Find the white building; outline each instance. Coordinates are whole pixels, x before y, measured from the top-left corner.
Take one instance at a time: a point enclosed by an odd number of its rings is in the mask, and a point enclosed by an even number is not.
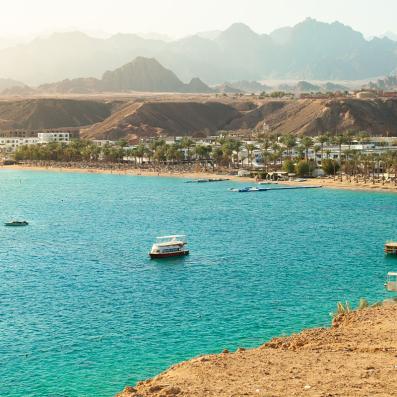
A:
[[[44,143],[42,144],[53,142],[70,142],[70,133],[68,132],[42,132],[37,134],[38,138],[38,143]]]
[[[6,138],[0,138],[0,151],[8,152],[12,152],[16,150],[17,147],[28,145],[34,145],[39,143],[39,142],[38,138],[34,137],[29,138],[13,137],[8,137]]]
[[[116,145],[116,141],[108,140],[92,140],[93,143],[97,146],[101,147],[108,146],[112,146]]]

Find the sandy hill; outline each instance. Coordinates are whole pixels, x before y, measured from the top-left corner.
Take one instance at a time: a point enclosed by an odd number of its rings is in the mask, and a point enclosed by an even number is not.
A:
[[[159,133],[166,133],[172,135],[193,135],[199,132],[206,133],[213,133],[224,126],[240,114],[234,107],[218,102],[186,102],[160,101],[156,102],[133,103],[125,106],[120,111],[116,112],[108,119],[82,131],[83,136],[91,138],[110,139],[118,139],[122,137],[126,137],[131,139],[140,136],[153,136]]]
[[[112,105],[103,102],[84,100],[58,99],[29,99],[17,101],[0,102],[0,129],[37,129],[44,128],[75,127],[89,125],[106,119],[111,113]]]
[[[350,313],[337,318],[332,328],[311,329],[289,337],[277,338],[256,349],[246,350],[240,349],[233,353],[225,352],[221,354],[204,356],[176,365],[153,379],[138,383],[137,387],[128,387],[116,397],[164,397],[168,396],[189,397],[234,397],[247,396],[274,397],[300,396],[317,397],[390,397],[396,395],[395,387],[397,380],[397,330],[396,326],[397,304],[390,302],[381,306]]]
[[[262,128],[265,122],[272,131],[281,134],[286,133],[316,135],[323,132],[332,131],[342,131],[349,129],[360,131],[365,130],[375,135],[390,135],[397,136],[397,100],[360,100],[356,99],[342,100],[327,100],[317,99],[295,100],[271,100],[257,101],[237,100],[233,102],[220,99],[204,102],[188,101],[154,101],[147,100],[143,103],[126,105],[122,110],[114,112],[110,118],[84,131],[84,136],[110,139],[115,138],[145,136],[155,135],[160,132],[172,135],[192,135],[205,131],[212,133],[219,129],[230,130]]]
[[[336,100],[313,99],[291,100],[253,100],[245,98],[219,98],[195,95],[188,98],[183,95],[126,99],[117,99],[111,96],[98,97],[94,100],[84,99],[41,98],[6,101],[0,101],[0,128],[54,128],[68,126],[83,126],[82,135],[89,138],[106,139],[118,139],[123,138],[134,139],[144,136],[155,136],[161,133],[171,135],[195,135],[212,134],[219,130],[262,129],[265,122],[269,126],[271,131],[281,134],[285,133],[315,135],[326,131],[343,131],[347,129],[358,131],[367,131],[375,135],[384,135],[397,136],[397,99],[381,100],[370,100],[350,99]]]

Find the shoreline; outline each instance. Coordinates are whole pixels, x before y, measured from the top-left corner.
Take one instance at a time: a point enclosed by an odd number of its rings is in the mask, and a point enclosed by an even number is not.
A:
[[[198,172],[190,171],[186,172],[168,171],[160,171],[162,172],[134,169],[115,169],[93,168],[74,167],[50,166],[22,165],[1,165],[0,170],[40,171],[49,172],[72,173],[97,174],[105,174],[135,176],[156,177],[183,178],[186,179],[207,179],[221,177],[234,182],[249,183],[256,184],[255,178],[247,177],[239,177],[236,175],[228,175],[209,172]],[[289,181],[277,181],[278,184],[293,186],[308,185],[340,190],[361,191],[391,193],[397,193],[397,186],[388,184],[383,185],[370,183],[341,181],[327,178],[320,178],[312,179],[308,178],[305,182]]]
[[[342,397],[391,396],[395,394],[395,383],[397,379],[396,353],[397,349],[395,318],[397,311],[397,302],[391,298],[379,304],[337,315],[333,320],[331,327],[321,328],[309,328],[286,337],[276,337],[256,348],[251,349],[239,348],[235,351],[225,350],[221,353],[203,355],[174,365],[152,378],[138,382],[133,386],[127,386],[114,397],[161,397],[165,396],[214,397],[247,396],[276,397],[327,396]]]

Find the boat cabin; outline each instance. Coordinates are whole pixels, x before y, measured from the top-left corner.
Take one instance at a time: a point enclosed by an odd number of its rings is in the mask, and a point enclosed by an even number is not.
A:
[[[189,251],[186,249],[187,241],[185,235],[174,235],[168,236],[157,237],[156,242],[153,246],[149,254],[151,258],[163,258],[167,257],[188,255]]]
[[[386,255],[392,255],[397,256],[397,242],[387,242],[384,247],[384,251]]]
[[[397,272],[389,272],[387,275],[387,281],[385,285],[387,291],[392,292],[397,292]]]

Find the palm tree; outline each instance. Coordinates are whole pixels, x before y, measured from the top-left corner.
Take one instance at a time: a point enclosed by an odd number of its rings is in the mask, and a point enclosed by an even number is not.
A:
[[[328,142],[329,140],[329,136],[325,134],[324,134],[317,136],[317,141],[320,143],[321,147],[321,160],[322,160],[324,156],[323,157],[324,151],[324,144]]]
[[[341,135],[335,135],[333,139],[336,144],[338,145],[339,149],[339,158],[340,168],[342,168],[342,145],[346,143],[347,143],[348,139],[347,138],[344,134],[339,134]]]
[[[269,153],[268,151],[271,146],[271,141],[266,135],[263,140],[261,145],[261,149],[264,167],[265,169],[266,174],[267,172],[267,166]]]
[[[183,137],[180,143],[181,147],[187,149],[187,160],[190,161],[190,150],[194,145],[195,143],[191,138],[187,137]]]
[[[305,160],[308,161],[308,153],[310,146],[311,148],[313,144],[313,140],[312,138],[308,136],[304,136],[301,140],[301,145],[304,147],[305,151]]]
[[[292,159],[292,150],[296,145],[297,144],[295,135],[290,134],[286,134],[288,135],[284,135],[281,139],[281,142],[286,146],[288,153],[290,159]]]
[[[313,149],[314,153],[314,159],[316,167],[318,166],[317,154],[321,151],[321,156],[322,154],[322,149],[320,145],[314,145]],[[321,165],[322,159],[321,157],[320,165]]]
[[[248,162],[251,166],[252,168],[252,161],[253,163],[252,156],[253,152],[255,149],[256,148],[255,145],[251,144],[246,144],[245,147],[247,151],[248,155]]]

